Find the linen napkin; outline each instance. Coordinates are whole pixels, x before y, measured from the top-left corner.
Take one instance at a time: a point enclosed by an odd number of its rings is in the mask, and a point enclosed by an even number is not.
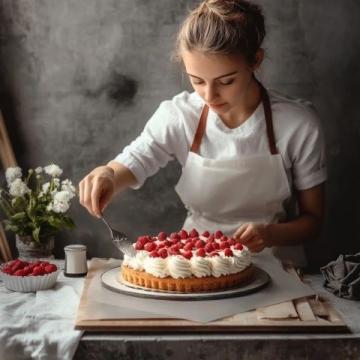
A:
[[[329,263],[325,266],[320,268],[321,271],[324,277],[324,287],[338,297],[355,300],[360,300],[360,252],[354,255],[340,255],[336,260]]]
[[[60,274],[55,288],[34,293],[21,293],[9,291],[0,282],[0,359],[4,360],[35,359],[45,360],[72,359],[83,332],[74,329],[74,320],[83,284],[83,279],[69,279]]]

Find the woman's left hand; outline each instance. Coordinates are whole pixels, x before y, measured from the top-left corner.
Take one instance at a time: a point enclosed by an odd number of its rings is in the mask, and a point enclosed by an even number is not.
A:
[[[270,235],[266,224],[251,223],[247,223],[240,226],[235,232],[233,236],[236,240],[248,247],[251,252],[259,252],[261,251],[270,244]]]

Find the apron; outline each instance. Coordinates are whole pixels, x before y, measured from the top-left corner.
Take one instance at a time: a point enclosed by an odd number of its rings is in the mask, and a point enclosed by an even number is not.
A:
[[[196,133],[180,178],[175,189],[188,211],[188,215],[185,221],[183,228],[187,230],[196,229],[201,232],[207,230],[214,233],[218,229],[227,235],[232,235],[238,227],[247,222],[262,223],[275,223],[287,220],[284,205],[292,196],[290,185],[282,159],[276,148],[272,120],[272,113],[269,96],[265,88],[259,83],[261,87],[262,97],[266,123],[266,129],[269,146],[269,154],[225,159],[209,159],[202,157],[198,154],[201,140],[205,130],[209,108],[205,104],[202,111]],[[283,261],[298,266],[306,266],[305,255],[302,246],[271,247],[273,254]]]

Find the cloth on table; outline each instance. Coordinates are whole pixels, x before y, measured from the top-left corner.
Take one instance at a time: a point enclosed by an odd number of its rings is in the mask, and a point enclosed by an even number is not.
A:
[[[83,279],[65,278],[61,273],[54,289],[45,290],[34,293],[23,293],[8,291],[0,281],[0,359],[4,360],[35,359],[47,360],[58,359],[72,359],[83,332],[74,330],[74,321],[83,285]]]
[[[360,252],[353,255],[341,255],[334,261],[332,261],[325,266],[320,268],[321,271],[325,279],[324,286],[327,290],[335,294],[336,296],[348,299],[356,300],[360,300]]]

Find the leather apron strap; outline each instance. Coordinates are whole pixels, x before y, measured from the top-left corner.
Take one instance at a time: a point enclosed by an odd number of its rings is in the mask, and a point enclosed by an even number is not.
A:
[[[276,147],[274,132],[273,128],[272,113],[269,95],[267,91],[262,84],[258,82],[261,92],[261,99],[263,104],[266,124],[266,129],[269,147],[270,153],[273,155],[278,154],[278,151]],[[192,145],[190,149],[191,152],[198,153],[202,138],[205,131],[208,113],[209,109],[208,105],[205,104],[203,108],[195,135],[193,141]]]

